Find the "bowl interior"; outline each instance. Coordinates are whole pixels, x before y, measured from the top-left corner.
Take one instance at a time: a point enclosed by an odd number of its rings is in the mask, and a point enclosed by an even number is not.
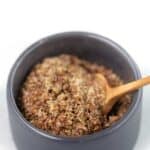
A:
[[[113,42],[103,37],[92,34],[78,33],[67,33],[65,34],[60,34],[43,39],[29,47],[18,59],[15,64],[12,70],[11,78],[12,84],[11,86],[13,95],[17,104],[17,99],[20,87],[26,76],[34,65],[42,60],[43,58],[48,57],[56,56],[62,54],[71,54],[77,56],[82,59],[83,59],[99,64],[103,64],[111,68],[126,82],[139,78],[138,77],[136,68],[134,68],[135,64],[131,64],[133,63],[126,52],[119,46]],[[136,97],[132,99],[136,100]],[[133,97],[138,95],[135,94]]]
[[[76,34],[72,35],[68,34],[61,36],[56,36],[47,38],[40,41],[36,43],[30,47],[28,49],[25,53],[23,53],[19,60],[17,62],[17,67],[15,71],[15,73],[13,85],[13,91],[15,99],[17,100],[18,92],[19,89],[22,83],[26,76],[34,65],[39,62],[45,57],[49,57],[56,56],[62,54],[71,54],[77,56],[82,59],[83,59],[99,64],[103,64],[111,68],[126,82],[135,79],[135,73],[127,57],[124,56],[122,52],[122,51],[117,50],[120,49],[111,43],[111,42],[99,37],[99,38],[92,36],[80,35]]]

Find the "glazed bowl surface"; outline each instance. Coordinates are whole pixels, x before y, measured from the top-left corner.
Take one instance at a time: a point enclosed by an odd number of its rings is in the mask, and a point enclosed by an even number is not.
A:
[[[137,66],[133,60],[125,50],[120,46],[111,40],[102,36],[96,34],[85,32],[68,32],[64,33],[61,33],[44,38],[35,43],[25,50],[16,61],[12,68],[10,72],[7,85],[7,99],[9,115],[10,124],[12,133],[16,146],[20,150],[34,150],[32,149],[41,150],[77,150],[75,149],[82,150],[113,150],[132,150],[137,138],[139,130],[141,117],[141,107],[142,91],[141,89],[133,93],[132,103],[127,112],[120,120],[110,127],[102,131],[89,135],[78,137],[63,137],[51,135],[41,130],[36,128],[29,123],[23,116],[18,107],[17,102],[19,90],[23,81],[33,66],[46,57],[51,57],[56,56],[62,54],[69,54],[77,56],[82,59],[99,64],[102,64],[113,69],[125,82],[135,80],[141,77],[140,72]]]

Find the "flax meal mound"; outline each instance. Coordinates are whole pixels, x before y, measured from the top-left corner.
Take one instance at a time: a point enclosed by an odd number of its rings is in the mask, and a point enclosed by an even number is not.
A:
[[[56,57],[44,59],[41,63],[35,65],[26,79],[21,89],[19,100],[20,102],[20,107],[23,114],[28,121],[36,127],[44,130],[55,135],[68,136],[79,136],[93,133],[101,130],[110,126],[115,122],[120,119],[127,110],[131,102],[131,96],[127,95],[121,98],[119,102],[115,105],[110,113],[106,116],[102,114],[102,105],[105,98],[105,92],[95,77],[95,73],[102,73],[107,79],[111,87],[121,85],[123,82],[112,70],[105,67],[106,66],[100,65],[92,64],[86,61],[78,59],[77,57],[69,55],[61,55]]]

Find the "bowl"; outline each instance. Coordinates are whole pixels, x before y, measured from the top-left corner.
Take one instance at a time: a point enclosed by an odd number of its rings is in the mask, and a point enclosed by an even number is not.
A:
[[[32,126],[23,116],[18,107],[17,103],[17,99],[20,87],[26,76],[29,72],[32,67],[38,62],[45,57],[49,57],[56,56],[60,54],[70,54],[75,55],[82,59],[99,64],[103,64],[111,68],[126,82],[140,78],[141,76],[140,72],[137,66],[131,57],[127,53],[124,49],[117,44],[111,40],[102,36],[96,34],[85,32],[67,32],[65,33],[61,33],[44,38],[35,43],[25,50],[16,61],[12,68],[8,78],[7,89],[7,100],[9,115],[10,124],[12,133],[16,146],[20,150],[71,150],[92,150],[90,149],[99,150],[113,150],[111,149],[120,150],[131,150],[135,144],[138,134],[140,125],[141,115],[141,107],[142,91],[141,89],[133,93],[132,103],[128,110],[122,118],[110,127],[104,130],[89,135],[85,135],[80,137],[64,137],[52,135],[45,132]]]

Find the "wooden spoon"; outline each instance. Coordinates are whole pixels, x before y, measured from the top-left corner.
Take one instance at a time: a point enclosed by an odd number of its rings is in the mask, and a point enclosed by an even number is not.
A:
[[[127,93],[131,92],[140,88],[144,86],[145,85],[150,84],[150,76],[134,81],[128,83],[117,87],[112,88],[108,83],[105,77],[101,74],[96,74],[96,76],[99,80],[102,86],[105,88],[106,96],[105,102],[103,104],[103,112],[104,114],[108,114],[112,108],[115,103],[119,100],[118,98]]]

